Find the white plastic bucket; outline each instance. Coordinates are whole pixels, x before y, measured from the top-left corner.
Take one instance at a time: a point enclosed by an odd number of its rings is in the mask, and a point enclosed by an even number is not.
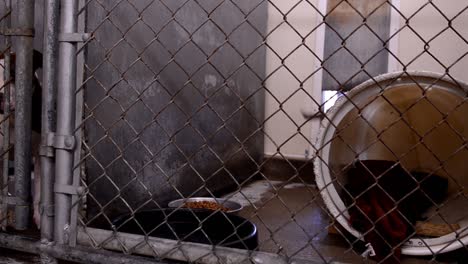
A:
[[[429,255],[451,251],[468,245],[468,198],[463,196],[463,187],[468,189],[468,151],[462,138],[468,138],[468,102],[463,101],[468,97],[468,85],[464,83],[439,74],[427,72],[397,72],[379,76],[358,86],[339,98],[336,103],[327,113],[321,124],[320,132],[315,147],[319,150],[315,163],[316,182],[325,203],[332,216],[351,234],[362,240],[362,235],[348,223],[349,216],[344,203],[339,194],[341,180],[339,172],[356,158],[363,159],[399,160],[404,167],[410,170],[416,169],[420,170],[433,171],[442,176],[449,176],[449,188],[450,198],[441,213],[445,220],[454,221],[462,227],[454,232],[438,238],[412,238],[402,246],[402,253],[408,255]]]

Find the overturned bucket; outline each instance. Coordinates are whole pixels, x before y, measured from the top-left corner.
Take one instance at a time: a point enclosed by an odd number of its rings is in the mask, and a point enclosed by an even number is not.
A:
[[[448,234],[438,237],[415,237],[407,241],[402,247],[402,253],[408,255],[429,255],[452,251],[468,245],[468,196],[466,192],[468,185],[468,151],[465,147],[465,138],[468,138],[468,104],[465,100],[468,92],[468,85],[444,75],[426,72],[400,72],[382,75],[360,85],[338,99],[336,103],[327,113],[321,124],[320,132],[316,144],[319,158],[315,159],[316,182],[326,205],[332,215],[346,230],[357,238],[362,239],[363,235],[349,224],[349,213],[341,194],[346,181],[342,171],[356,160],[388,160],[397,162],[409,170],[433,172],[448,179],[448,199],[442,204],[440,209],[433,208],[427,212],[433,222],[457,224],[460,228]]]

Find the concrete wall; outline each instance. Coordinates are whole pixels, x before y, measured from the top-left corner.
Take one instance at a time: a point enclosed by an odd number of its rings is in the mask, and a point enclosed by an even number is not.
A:
[[[388,72],[388,54],[382,42],[389,38],[391,6],[387,5],[381,5],[387,0],[354,0],[345,2],[338,0],[327,0],[327,26],[324,39],[325,43],[324,52],[324,69],[322,87],[323,90],[348,90],[367,80],[371,77]],[[363,26],[363,18],[361,16],[366,17],[366,26]],[[346,48],[342,47],[345,42]]]
[[[190,195],[209,195],[223,189],[237,187],[238,183],[255,174],[258,168],[256,164],[263,157],[263,135],[259,129],[264,116],[264,94],[261,83],[265,76],[265,46],[261,47],[267,19],[267,6],[247,1],[236,2],[244,13],[255,9],[248,17],[250,24],[244,23],[243,13],[228,0],[210,14],[211,21],[207,21],[207,14],[217,6],[210,2],[200,2],[205,11],[193,1],[181,7],[181,1],[166,1],[168,9],[155,0],[142,14],[142,21],[132,25],[138,18],[138,11],[145,9],[146,3],[135,1],[137,11],[125,1],[115,8],[107,21],[101,23],[116,1],[103,1],[104,7],[92,2],[88,8],[87,21],[88,32],[94,32],[95,38],[88,46],[86,60],[86,78],[93,77],[86,83],[85,98],[85,116],[93,116],[85,122],[88,146],[92,146],[91,155],[86,161],[88,181],[91,193],[95,199],[89,199],[90,216],[97,214],[103,205],[109,203],[105,208],[106,214],[112,216],[129,211],[128,206],[136,208],[146,202],[149,207],[165,206],[168,201]],[[224,43],[227,37],[229,44]],[[120,195],[121,199],[113,199]]]

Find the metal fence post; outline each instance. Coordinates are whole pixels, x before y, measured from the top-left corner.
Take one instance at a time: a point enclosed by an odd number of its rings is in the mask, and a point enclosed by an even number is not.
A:
[[[56,90],[56,68],[58,41],[58,24],[59,4],[57,0],[47,0],[45,12],[44,16],[46,20],[44,31],[44,55],[43,86],[42,123],[42,145],[43,147],[48,133],[55,132],[55,102],[56,98],[55,94]],[[53,153],[47,148],[41,148],[41,173],[42,177],[41,195],[42,199],[41,204],[43,211],[41,219],[41,237],[50,241],[53,240],[53,209],[52,207],[54,203],[53,198],[54,164]]]
[[[56,77],[58,52],[59,12],[59,0],[48,0],[45,2],[44,17],[44,50],[43,85],[42,96],[43,100],[42,109],[41,169],[41,173],[42,177],[41,182],[41,237],[42,243],[47,244],[54,240],[54,227],[54,197],[53,188],[55,176],[54,172],[55,162],[53,149],[47,146],[47,136],[55,131],[56,114],[55,110],[56,92]],[[42,263],[56,263],[55,259],[47,255],[43,254],[41,257]]]
[[[33,37],[32,30],[34,26],[34,1],[24,0],[17,1],[18,13],[18,28],[25,32],[17,37],[16,69],[15,80],[16,87],[15,92],[16,99],[15,114],[15,194],[17,201],[15,209],[15,228],[19,230],[23,230],[27,228],[29,224],[31,173],[31,127],[32,87],[33,57]]]
[[[2,196],[2,202],[0,210],[1,216],[0,222],[0,226],[4,231],[8,223],[8,205],[6,201],[6,197],[8,196],[9,180],[9,154],[4,154],[2,158],[3,162],[2,175],[2,190],[0,195]],[[11,78],[11,69],[10,65],[11,61],[10,50],[11,44],[11,40],[9,37],[5,37],[5,45],[6,47],[4,57],[4,74],[3,78],[5,87],[4,88],[4,113],[7,117],[10,113],[9,109],[10,107],[10,84],[5,82],[9,82]],[[10,122],[3,122],[2,126],[3,132],[3,141],[2,152],[7,153],[10,146]],[[9,13],[4,22],[3,28],[6,29],[11,27],[11,1],[5,1],[6,8]]]
[[[74,154],[71,150],[74,143],[75,109],[76,71],[76,42],[73,42],[72,38],[77,29],[76,17],[77,13],[78,1],[70,0],[61,0],[61,9],[59,42],[59,64],[57,114],[57,135],[64,139],[64,148],[56,148],[56,162],[55,197],[55,231],[54,235],[56,243],[60,244],[64,244],[68,243],[69,237],[71,198],[71,193],[67,191],[72,184],[73,174],[73,164]]]

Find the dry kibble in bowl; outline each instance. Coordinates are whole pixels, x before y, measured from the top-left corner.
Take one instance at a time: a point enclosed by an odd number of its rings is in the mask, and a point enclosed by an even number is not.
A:
[[[229,208],[227,208],[218,203],[214,202],[206,201],[199,201],[197,202],[188,202],[184,203],[184,207],[189,208],[196,209],[200,209],[219,210],[225,212],[229,211]]]

